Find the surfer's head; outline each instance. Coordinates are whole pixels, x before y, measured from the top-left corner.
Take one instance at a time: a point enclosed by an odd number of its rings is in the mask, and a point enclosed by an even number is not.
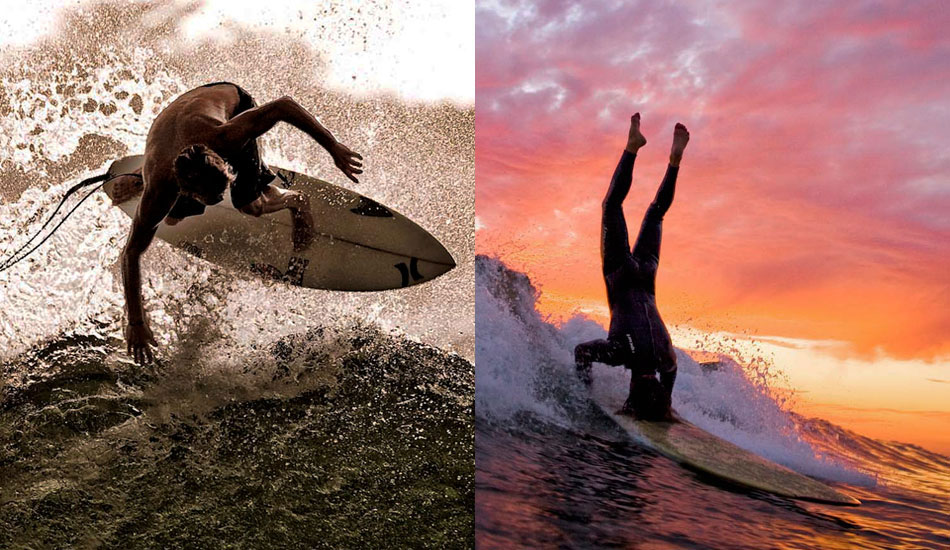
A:
[[[652,376],[638,376],[637,380],[633,383],[626,407],[630,408],[635,417],[642,420],[658,421],[672,419],[671,406],[671,397],[656,377]]]
[[[206,205],[216,204],[222,201],[224,192],[236,177],[232,168],[222,157],[205,145],[197,144],[183,149],[175,161],[175,171],[179,183],[181,195],[194,199]]]

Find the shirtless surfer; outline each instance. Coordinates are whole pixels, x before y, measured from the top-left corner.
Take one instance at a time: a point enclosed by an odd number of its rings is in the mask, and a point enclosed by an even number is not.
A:
[[[631,185],[633,166],[638,150],[648,143],[640,131],[640,113],[631,116],[627,145],[615,171],[603,203],[601,251],[603,272],[611,314],[611,321],[607,339],[585,342],[575,347],[576,372],[583,382],[591,384],[591,362],[599,362],[614,366],[622,365],[631,370],[630,393],[621,411],[641,419],[654,420],[671,419],[671,395],[677,371],[676,358],[669,334],[657,310],[655,295],[655,279],[658,265],[663,217],[671,205],[680,162],[689,138],[687,128],[678,122],[675,126],[669,164],[664,178],[643,220],[636,243],[631,251],[622,205]]]
[[[203,214],[205,206],[219,203],[229,185],[233,206],[247,215],[258,216],[286,209],[291,211],[294,222],[294,248],[304,249],[314,239],[308,197],[269,184],[275,177],[261,159],[256,139],[280,122],[286,122],[305,132],[327,150],[340,170],[355,183],[362,170],[361,156],[343,145],[305,109],[288,96],[259,106],[246,91],[232,83],[218,82],[193,89],[178,97],[157,116],[147,136],[144,166],[141,174],[122,175],[106,183],[104,188],[116,204],[123,202],[141,191],[143,195],[134,217],[127,243],[120,256],[128,318],[126,332],[127,350],[137,363],[144,364],[154,358],[150,347],[155,343],[142,302],[140,260],[153,238],[160,223],[174,225],[186,217]]]

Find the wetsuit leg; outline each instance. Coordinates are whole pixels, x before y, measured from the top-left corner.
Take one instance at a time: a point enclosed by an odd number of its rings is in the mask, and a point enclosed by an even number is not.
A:
[[[578,377],[586,384],[591,384],[591,367],[593,362],[598,362],[613,366],[623,365],[625,359],[623,346],[616,342],[609,340],[599,339],[582,343],[575,347],[575,363]]]
[[[678,172],[678,168],[670,165],[658,190],[654,200],[647,209],[633,252],[634,257],[640,260],[658,262],[660,249],[663,217],[672,204]]]
[[[603,269],[605,275],[616,271],[626,260],[630,252],[627,226],[623,213],[622,204],[629,190],[632,179],[632,172],[636,155],[625,150],[616,168],[606,195],[603,202],[602,221],[602,233],[601,250]]]
[[[666,391],[668,395],[671,395],[674,385],[677,373],[677,369],[675,364],[672,369],[668,371],[660,373],[660,381]]]

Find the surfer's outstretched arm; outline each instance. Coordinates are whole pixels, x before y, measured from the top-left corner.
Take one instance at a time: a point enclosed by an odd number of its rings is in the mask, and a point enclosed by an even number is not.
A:
[[[663,217],[669,209],[674,197],[676,180],[678,175],[679,164],[689,136],[687,129],[681,124],[677,123],[674,130],[674,141],[669,166],[653,201],[648,208],[645,216],[632,254],[639,259],[658,262],[661,242]]]
[[[356,175],[362,173],[362,157],[358,154],[336,140],[330,131],[326,128],[310,113],[290,97],[286,96],[276,100],[242,112],[219,127],[220,137],[232,147],[240,149],[249,141],[258,138],[279,122],[285,122],[305,132],[327,150],[333,158],[335,164],[351,181],[358,182]]]
[[[127,243],[121,255],[121,264],[128,319],[128,324],[125,332],[127,343],[127,351],[140,366],[153,359],[152,353],[149,345],[156,345],[148,324],[141,294],[141,277],[140,260],[142,255],[152,241],[157,227],[147,228],[142,224],[133,222],[133,226]]]
[[[584,384],[591,385],[591,368],[593,362],[598,362],[613,366],[623,365],[624,361],[624,355],[625,351],[622,345],[614,341],[599,339],[582,343],[576,346],[574,351],[575,355],[575,364],[577,375]]]
[[[622,208],[622,204],[629,191],[632,180],[632,173],[637,152],[646,142],[639,129],[641,115],[637,113],[632,116],[627,145],[615,170],[602,205],[602,230],[601,251],[603,267],[603,272],[607,274],[616,270],[626,259],[630,251],[627,227]]]
[[[138,364],[142,365],[154,359],[149,345],[155,345],[155,341],[149,326],[141,295],[141,272],[140,265],[141,257],[153,239],[159,224],[174,204],[177,193],[174,187],[155,185],[147,186],[134,217],[128,240],[120,256],[128,323],[125,333],[127,342],[127,352]]]

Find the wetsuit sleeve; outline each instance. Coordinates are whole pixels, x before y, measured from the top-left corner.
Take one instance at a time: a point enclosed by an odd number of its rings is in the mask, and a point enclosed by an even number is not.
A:
[[[622,208],[622,204],[629,191],[632,179],[632,172],[636,155],[625,150],[615,170],[603,203],[601,252],[603,264],[603,271],[605,275],[613,272],[625,262],[629,256],[629,240],[627,227]]]
[[[673,201],[676,180],[678,175],[678,168],[670,165],[658,190],[654,200],[648,208],[641,227],[633,252],[635,258],[658,262],[660,249],[663,217],[669,209]]]

